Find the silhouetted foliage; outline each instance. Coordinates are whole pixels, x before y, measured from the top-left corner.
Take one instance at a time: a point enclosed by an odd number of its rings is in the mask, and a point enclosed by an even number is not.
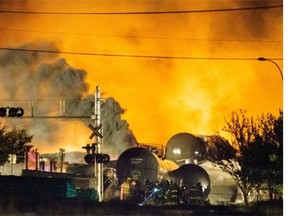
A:
[[[32,140],[33,136],[28,135],[26,130],[24,129],[16,128],[16,127],[11,130],[10,131],[4,123],[5,122],[0,122],[0,166],[3,166],[8,160],[8,155],[11,154],[16,154],[17,158],[17,162],[23,162],[24,160],[24,153],[25,151],[29,151],[33,146],[30,144]]]
[[[216,162],[226,159],[234,158],[236,153],[236,149],[229,143],[229,141],[222,137],[218,135],[215,135],[211,136],[207,136],[206,138],[206,142],[208,149],[206,156],[209,161]]]
[[[276,190],[278,193],[282,193],[283,175],[283,112],[280,111],[280,115],[278,118],[269,113],[265,115],[263,114],[258,120],[258,133],[254,140],[246,150],[244,148],[243,157],[245,161],[245,165],[253,168],[252,173],[252,179],[259,187],[265,183],[269,189],[270,199],[273,199],[273,194]]]
[[[262,184],[267,184],[272,200],[272,195],[274,191],[279,189],[283,183],[283,154],[282,156],[283,148],[283,112],[280,111],[280,116],[277,118],[269,113],[256,118],[251,117],[251,118],[246,117],[246,110],[241,110],[241,108],[239,113],[233,112],[230,121],[225,120],[226,124],[223,129],[224,131],[229,132],[232,136],[232,144],[236,151],[235,158],[225,159],[217,163],[222,169],[230,174],[242,191],[246,206],[248,203],[248,195],[252,188],[259,188]]]

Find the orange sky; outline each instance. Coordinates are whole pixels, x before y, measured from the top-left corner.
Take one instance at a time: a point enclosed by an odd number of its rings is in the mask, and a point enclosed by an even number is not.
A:
[[[60,51],[145,56],[174,56],[191,57],[197,59],[171,59],[73,55],[61,55],[74,67],[87,71],[87,81],[90,85],[90,92],[94,94],[96,84],[101,87],[104,97],[114,97],[126,111],[123,119],[127,120],[138,142],[164,144],[176,133],[185,132],[196,134],[212,134],[216,131],[221,131],[224,124],[224,117],[228,118],[233,110],[247,109],[249,115],[258,115],[269,112],[278,115],[279,109],[283,107],[283,84],[277,67],[270,62],[260,62],[256,60],[259,56],[273,59],[283,57],[283,11],[280,7],[272,9],[244,11],[180,14],[128,15],[72,15],[22,14],[0,13],[0,47],[12,47],[37,40],[46,40],[55,43]],[[111,0],[80,1],[59,0],[11,1],[0,1],[1,10],[63,12],[106,12],[199,10],[280,5],[275,1],[266,1],[261,4],[257,1],[211,1],[195,1],[185,0],[171,1],[157,0],[121,1]],[[80,141],[68,146],[69,137],[63,138],[61,143],[48,150],[55,151],[62,146],[74,150],[82,146],[90,135],[90,131],[82,125],[76,123],[67,127],[73,133],[80,130],[88,135]],[[277,64],[282,68],[283,60],[276,60]],[[245,58],[254,60],[238,60]]]

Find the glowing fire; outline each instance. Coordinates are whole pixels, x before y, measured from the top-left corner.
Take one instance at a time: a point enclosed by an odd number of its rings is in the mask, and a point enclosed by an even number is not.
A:
[[[101,87],[104,97],[113,97],[127,111],[123,117],[129,124],[131,129],[139,142],[166,144],[170,137],[179,132],[187,132],[195,134],[211,134],[222,129],[225,116],[229,117],[232,111],[247,109],[250,115],[259,115],[268,112],[278,115],[278,111],[283,107],[282,82],[276,67],[268,62],[256,61],[259,56],[270,58],[283,58],[282,47],[283,16],[281,7],[268,10],[244,11],[213,13],[138,15],[57,15],[0,13],[0,32],[1,36],[0,47],[13,47],[36,40],[45,40],[53,42],[60,51],[108,54],[136,55],[132,57],[110,57],[98,55],[87,56],[83,55],[61,55],[71,66],[87,71],[87,81],[90,85],[89,92],[94,94],[96,84]],[[80,12],[134,11],[143,11],[192,10],[251,6],[252,2],[219,2],[208,3],[185,1],[181,3],[143,0],[137,5],[129,1],[118,2],[112,1],[84,1],[77,2],[61,1],[61,4],[54,1],[37,2],[33,1],[12,1],[1,3],[0,8],[4,10],[33,11]],[[59,147],[76,150],[89,141],[90,132],[83,124],[74,122],[52,135],[59,138],[59,143],[47,146],[45,150],[57,151]],[[185,56],[198,58],[185,60],[177,59],[141,58],[134,57],[139,55],[168,56]],[[233,60],[229,58],[248,58],[256,60]],[[283,61],[277,61],[281,68]],[[6,89],[0,84],[0,90]],[[212,58],[224,58],[219,60]],[[1,96],[6,94],[2,91]]]

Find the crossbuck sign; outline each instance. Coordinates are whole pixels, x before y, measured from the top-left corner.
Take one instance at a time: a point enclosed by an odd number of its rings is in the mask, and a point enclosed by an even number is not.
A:
[[[102,126],[101,122],[98,126],[94,127],[93,125],[89,124],[88,126],[92,131],[92,133],[89,137],[91,140],[95,135],[101,138],[102,140],[103,136],[99,131],[102,127]]]

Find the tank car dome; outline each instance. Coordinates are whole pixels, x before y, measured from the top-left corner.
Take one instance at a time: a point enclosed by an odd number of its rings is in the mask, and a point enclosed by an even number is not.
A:
[[[206,152],[205,142],[200,138],[188,133],[180,133],[171,137],[168,141],[166,145],[166,159],[171,160],[177,163],[178,164],[193,163],[196,159],[198,163],[204,160],[204,159]]]
[[[196,185],[201,185],[202,187],[205,198],[209,195],[211,189],[210,184],[210,179],[209,175],[205,169],[198,165],[192,164],[185,164],[181,166],[176,170],[172,171],[168,173],[168,176],[176,182],[182,181],[186,188],[192,188],[198,186]]]

